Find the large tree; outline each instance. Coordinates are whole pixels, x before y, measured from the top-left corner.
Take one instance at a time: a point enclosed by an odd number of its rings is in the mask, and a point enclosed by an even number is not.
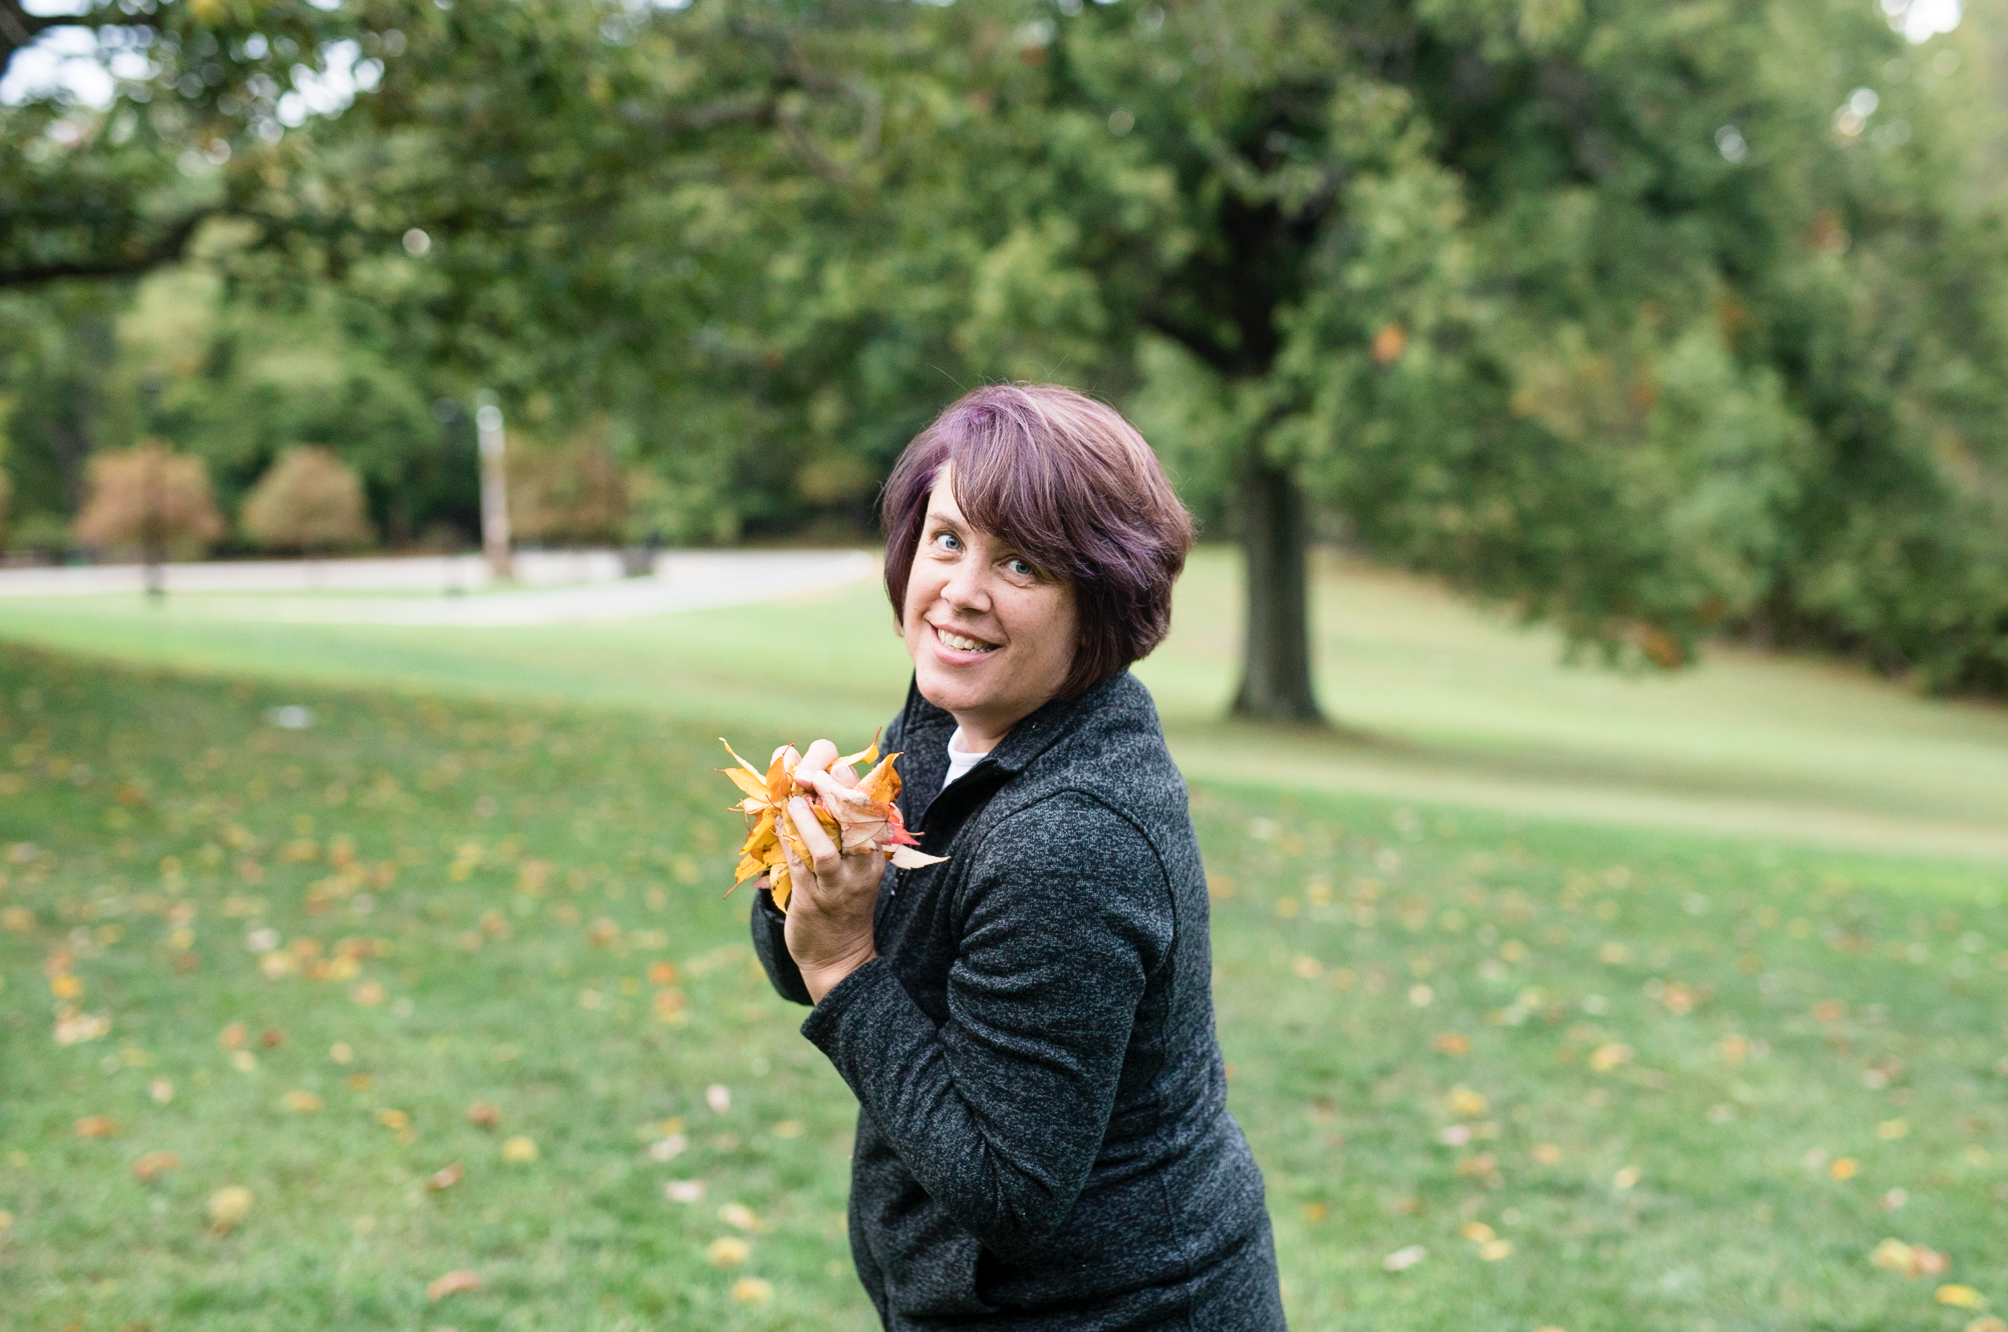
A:
[[[151,183],[162,220],[210,207],[249,222],[232,281],[269,297],[315,272],[382,312],[407,361],[464,384],[488,383],[539,430],[611,411],[658,480],[638,508],[672,534],[717,536],[864,503],[893,450],[955,388],[1002,376],[1070,378],[1129,406],[1248,550],[1248,638],[1238,710],[1260,717],[1311,719],[1306,529],[1335,513],[1378,550],[1562,626],[1615,656],[1676,665],[1715,624],[1857,645],[1948,684],[2002,682],[2008,637],[2001,511],[2000,242],[1990,202],[1956,186],[1959,146],[1945,134],[1956,79],[1932,49],[1913,52],[1855,0],[1721,6],[1621,0],[1203,0],[1141,5],[1012,0],[950,6],[702,0],[678,10],[592,3],[373,3],[328,12],[382,81],[341,118],[277,136],[240,101],[213,110],[246,126],[214,181],[195,158]],[[174,49],[213,51],[221,83],[274,101],[231,61],[278,39],[195,24]],[[67,241],[22,224],[0,252],[57,255]],[[118,106],[70,167],[78,181],[118,137]],[[171,86],[204,115],[207,65]]]

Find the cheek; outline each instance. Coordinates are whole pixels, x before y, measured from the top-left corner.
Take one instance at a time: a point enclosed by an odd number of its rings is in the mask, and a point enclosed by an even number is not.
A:
[[[926,610],[938,597],[945,580],[938,571],[927,566],[926,562],[917,559],[909,576],[901,619],[902,631],[909,636],[915,633]]]
[[[1077,637],[1076,619],[1071,591],[1045,586],[1029,590],[1013,600],[1011,623],[1015,639],[1036,641],[1038,658],[1063,672],[1071,668]]]

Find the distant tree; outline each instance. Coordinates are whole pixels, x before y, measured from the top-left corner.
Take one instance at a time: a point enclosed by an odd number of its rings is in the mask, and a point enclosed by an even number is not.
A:
[[[148,440],[129,450],[98,454],[91,458],[87,470],[88,497],[72,528],[76,540],[87,546],[116,550],[136,550],[149,557],[158,552],[181,557],[197,557],[224,534],[225,525],[215,506],[205,465],[199,459],[175,453],[158,441]]]
[[[511,531],[518,539],[563,544],[580,544],[618,541],[624,536],[629,514],[629,499],[624,479],[609,444],[607,421],[597,420],[570,435],[557,448],[512,445],[508,460]]]
[[[267,549],[318,552],[368,545],[374,538],[367,520],[362,482],[357,473],[326,448],[301,446],[288,449],[267,471],[247,495],[240,514],[240,525],[251,542]]]

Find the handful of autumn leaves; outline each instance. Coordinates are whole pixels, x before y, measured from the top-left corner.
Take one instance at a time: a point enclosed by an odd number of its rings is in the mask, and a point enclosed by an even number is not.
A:
[[[769,874],[773,902],[785,913],[793,889],[783,839],[803,864],[813,861],[787,811],[787,803],[796,797],[806,800],[816,819],[843,855],[884,854],[896,867],[912,869],[943,862],[946,858],[920,852],[895,803],[902,784],[894,766],[898,753],[880,757],[876,740],[862,752],[835,758],[821,774],[809,773],[806,761],[790,764],[791,747],[777,751],[764,775],[720,739],[738,766],[720,769],[746,796],[735,808],[747,815],[751,824],[733,886],[762,873]],[[860,765],[873,765],[861,778],[854,775]]]

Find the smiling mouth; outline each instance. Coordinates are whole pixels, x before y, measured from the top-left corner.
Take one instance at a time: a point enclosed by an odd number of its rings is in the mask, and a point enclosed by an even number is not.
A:
[[[958,651],[971,652],[986,652],[995,651],[999,645],[987,642],[954,632],[938,626],[931,626],[938,640],[945,646]]]

